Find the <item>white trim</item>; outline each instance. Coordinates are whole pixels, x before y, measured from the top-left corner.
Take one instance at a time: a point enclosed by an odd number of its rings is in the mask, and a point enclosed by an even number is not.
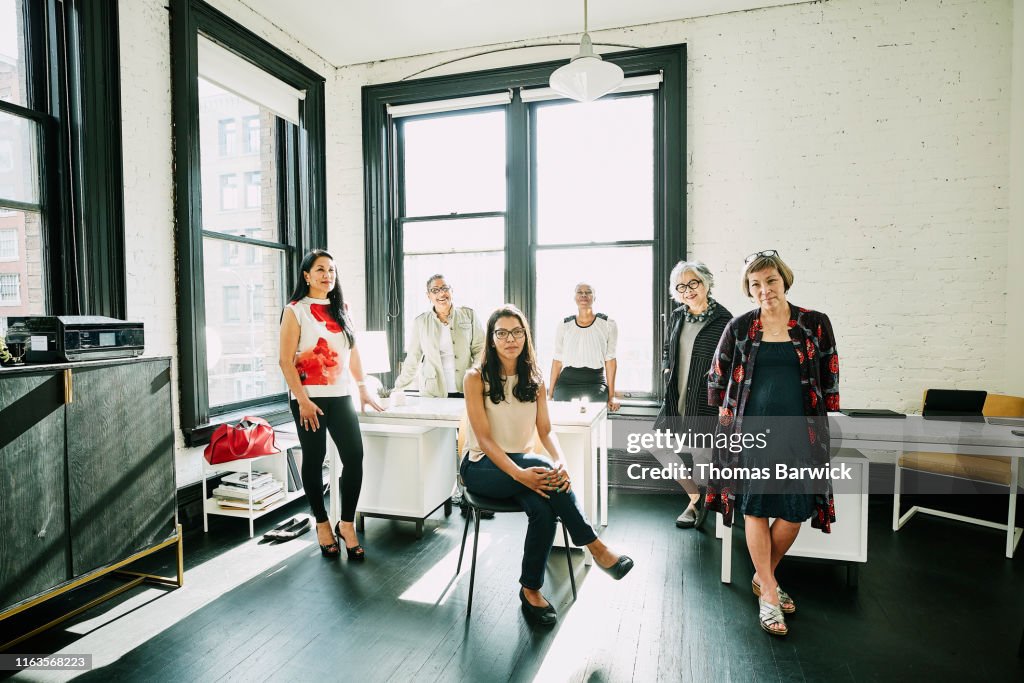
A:
[[[474,96],[400,105],[387,104],[387,112],[391,117],[396,118],[411,116],[494,106],[509,105],[512,100],[512,93],[508,90],[496,93]]]
[[[620,86],[612,90],[609,94],[658,90],[663,80],[662,73],[648,75],[627,77]],[[520,88],[520,94],[522,101],[526,103],[561,99],[568,100],[565,96],[559,94],[550,87],[539,87],[535,88]]]
[[[300,124],[300,107],[299,102],[305,98],[305,92],[294,88],[255,65],[200,34],[198,38],[198,72],[200,77],[253,103],[272,111],[278,116],[287,120],[296,125]]]

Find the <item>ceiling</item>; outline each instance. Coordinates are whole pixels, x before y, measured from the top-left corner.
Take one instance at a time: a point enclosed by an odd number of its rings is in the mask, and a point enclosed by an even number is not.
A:
[[[456,49],[582,33],[584,0],[378,0],[241,0],[248,6],[335,66],[417,55]],[[591,31],[804,2],[812,0],[591,0],[589,8],[589,27]]]

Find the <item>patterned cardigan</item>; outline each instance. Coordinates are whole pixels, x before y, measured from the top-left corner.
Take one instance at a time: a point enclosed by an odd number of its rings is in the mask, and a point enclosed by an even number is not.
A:
[[[804,410],[814,466],[829,465],[830,439],[827,412],[840,410],[839,361],[831,323],[826,314],[790,305],[789,336],[797,353],[804,398]],[[719,431],[726,434],[742,433],[743,417],[754,377],[754,367],[763,332],[759,307],[731,320],[722,334],[708,378],[708,404],[720,408]],[[710,511],[722,513],[725,525],[731,527],[735,497],[740,481],[712,477],[707,488],[705,503]],[[816,514],[812,519],[812,526],[828,534],[836,518],[831,482],[822,478],[815,493]],[[713,450],[713,461],[717,469],[739,467],[742,454],[731,453],[727,447]]]

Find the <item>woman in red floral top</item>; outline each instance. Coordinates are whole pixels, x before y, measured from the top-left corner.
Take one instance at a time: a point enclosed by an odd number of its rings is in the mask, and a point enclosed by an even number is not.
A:
[[[332,256],[324,250],[313,250],[304,257],[300,267],[301,277],[282,315],[279,364],[292,396],[290,404],[303,454],[302,475],[306,496],[317,523],[318,542],[323,556],[332,559],[340,556],[340,544],[344,544],[349,560],[363,560],[365,553],[358,540],[354,520],[362,479],[362,441],[352,394],[357,393],[361,410],[368,406],[382,410],[366,389],[359,353]],[[332,531],[323,501],[322,467],[326,453],[328,432],[336,446],[344,467],[338,484],[341,502],[340,520]],[[350,387],[350,372],[356,380],[357,392]]]
[[[801,480],[776,479],[776,464],[783,463],[789,467],[827,467],[830,447],[827,412],[839,410],[839,363],[831,324],[826,314],[793,306],[785,299],[795,277],[775,250],[755,253],[747,259],[742,282],[743,292],[758,304],[758,308],[732,319],[721,336],[708,379],[708,404],[719,407],[719,434],[728,435],[728,445],[761,433],[764,439],[752,447],[747,440],[741,446],[715,448],[713,455],[714,465],[705,500],[708,510],[722,513],[725,525],[731,526],[735,509],[744,515],[747,544],[755,569],[751,587],[759,599],[759,621],[764,630],[776,636],[788,633],[783,614],[797,611],[792,598],[778,587],[775,569],[798,535],[802,522],[812,519],[812,526],[828,534],[835,517],[831,483],[827,477]]]

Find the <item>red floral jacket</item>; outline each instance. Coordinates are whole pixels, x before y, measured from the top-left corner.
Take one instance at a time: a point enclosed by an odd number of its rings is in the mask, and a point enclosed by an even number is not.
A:
[[[790,303],[789,336],[796,350],[800,366],[801,384],[804,390],[804,410],[814,466],[829,464],[830,440],[827,412],[840,410],[839,361],[831,323],[824,313],[797,307]],[[744,413],[754,377],[753,369],[763,333],[759,307],[732,319],[724,331],[718,345],[708,377],[708,404],[720,407],[719,431],[727,434],[741,433]],[[740,482],[719,478],[710,478],[704,502],[710,511],[723,513],[724,524],[731,527],[736,493]],[[828,534],[836,518],[831,483],[824,478],[815,494],[816,514],[811,525]],[[717,469],[739,467],[742,454],[733,453],[727,448],[716,448],[713,452],[713,461]]]

